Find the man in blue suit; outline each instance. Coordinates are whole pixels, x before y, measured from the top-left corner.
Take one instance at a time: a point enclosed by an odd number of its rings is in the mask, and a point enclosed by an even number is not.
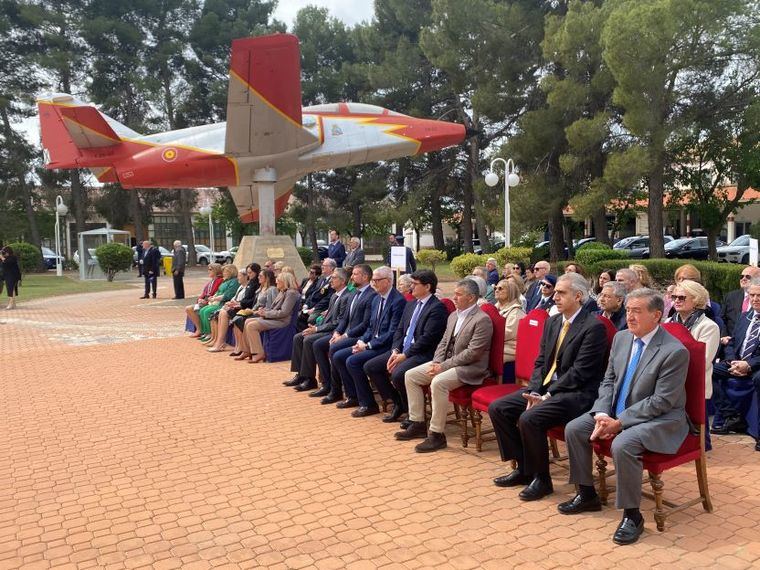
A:
[[[345,246],[340,239],[340,233],[336,228],[329,231],[328,257],[336,261],[337,267],[342,267],[346,256]]]
[[[535,279],[528,289],[525,295],[526,299],[526,313],[536,307],[542,299],[541,284],[543,280],[550,271],[550,263],[544,260],[542,260],[534,264],[534,273]]]
[[[374,357],[364,365],[364,371],[377,389],[383,400],[391,400],[394,404],[390,414],[382,419],[387,423],[400,421],[402,415],[408,412],[408,403],[405,385],[405,372],[410,369],[432,360],[437,346],[444,334],[448,318],[448,312],[445,306],[434,294],[439,280],[433,271],[422,269],[411,274],[414,300],[407,303],[391,344],[387,351]]]
[[[352,417],[363,417],[376,414],[380,411],[363,368],[366,362],[389,349],[406,304],[404,297],[393,286],[393,271],[387,267],[380,267],[373,272],[372,285],[377,294],[373,300],[369,325],[363,335],[354,345],[335,352],[332,359],[334,369],[341,377],[346,397],[340,408],[360,406],[352,413]]]
[[[359,264],[352,269],[352,280],[356,288],[349,304],[348,310],[344,317],[331,336],[321,338],[313,344],[313,352],[318,365],[323,385],[331,385],[331,392],[321,400],[322,405],[341,401],[343,392],[340,375],[334,372],[332,365],[332,358],[335,352],[354,345],[358,339],[362,337],[368,328],[371,315],[372,302],[377,294],[370,286],[370,281],[372,277],[372,268],[365,264]]]
[[[152,296],[155,300],[157,292],[157,279],[160,271],[161,257],[161,253],[158,248],[154,246],[148,241],[143,241],[144,252],[143,265],[143,273],[145,284],[144,296],[140,297],[147,300],[152,287]]]
[[[750,400],[752,396],[753,376],[760,374],[760,278],[753,278],[749,287],[750,309],[739,317],[731,338],[725,346],[724,359],[713,366],[713,402],[723,418],[723,425],[711,428],[711,433],[722,435],[733,433],[744,433],[748,427],[746,421],[727,394],[729,382],[746,383]]]

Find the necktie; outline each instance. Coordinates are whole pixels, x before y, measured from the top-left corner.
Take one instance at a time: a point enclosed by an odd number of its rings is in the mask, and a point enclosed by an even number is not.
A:
[[[741,310],[743,314],[749,310],[749,296],[745,294],[743,301]]]
[[[753,354],[757,347],[759,341],[758,334],[760,327],[760,316],[756,313],[748,330],[745,343],[744,349],[741,354],[741,360],[746,360]]]
[[[414,333],[416,325],[420,315],[423,304],[418,300],[415,310],[413,314],[403,342],[403,352],[407,352],[411,346],[413,342],[414,338]]]
[[[544,379],[543,384],[545,386],[550,383],[552,378],[555,373],[557,367],[558,355],[563,342],[566,335],[569,329],[570,325],[570,321],[565,321],[562,328],[560,333],[558,339],[554,353],[554,357],[552,365],[549,371]]]
[[[353,313],[354,307],[358,301],[360,297],[363,292],[362,290],[359,290],[352,300],[349,310],[349,317],[350,319]]]
[[[385,300],[382,296],[381,299],[379,309],[377,314],[373,336],[378,336],[380,328],[381,321],[384,305]]]
[[[635,351],[631,360],[628,366],[619,392],[615,409],[615,416],[619,417],[622,412],[626,409],[626,401],[630,392],[631,382],[643,352],[644,342],[640,339],[635,339]]]

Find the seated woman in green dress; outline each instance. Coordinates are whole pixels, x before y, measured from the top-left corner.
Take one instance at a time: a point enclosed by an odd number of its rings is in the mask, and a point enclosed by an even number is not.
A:
[[[205,306],[200,308],[198,315],[200,323],[200,340],[205,341],[209,340],[211,332],[210,321],[212,314],[221,308],[224,304],[232,299],[237,291],[238,285],[237,277],[238,271],[235,265],[230,264],[223,267],[222,272],[223,282],[219,287],[215,295],[209,299],[209,303]]]

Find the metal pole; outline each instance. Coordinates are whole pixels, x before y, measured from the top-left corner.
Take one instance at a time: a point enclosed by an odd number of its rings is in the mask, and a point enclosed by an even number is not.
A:
[[[212,253],[214,250],[214,243],[213,226],[213,222],[212,215],[213,214],[209,213],[209,222],[210,244],[210,249]],[[212,262],[215,260],[211,260]]]
[[[60,245],[60,213],[62,205],[65,209],[62,196],[58,195],[56,198],[56,209],[55,236],[56,258],[56,275],[60,278],[63,274],[62,269]]]

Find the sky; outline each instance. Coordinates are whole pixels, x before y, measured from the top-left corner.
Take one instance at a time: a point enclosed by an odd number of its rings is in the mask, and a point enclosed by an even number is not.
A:
[[[331,16],[341,20],[348,25],[353,25],[365,21],[371,20],[374,13],[374,4],[373,0],[279,0],[274,15],[277,19],[285,22],[290,29],[292,25],[297,12],[302,8],[308,5],[313,5],[327,8]]]

